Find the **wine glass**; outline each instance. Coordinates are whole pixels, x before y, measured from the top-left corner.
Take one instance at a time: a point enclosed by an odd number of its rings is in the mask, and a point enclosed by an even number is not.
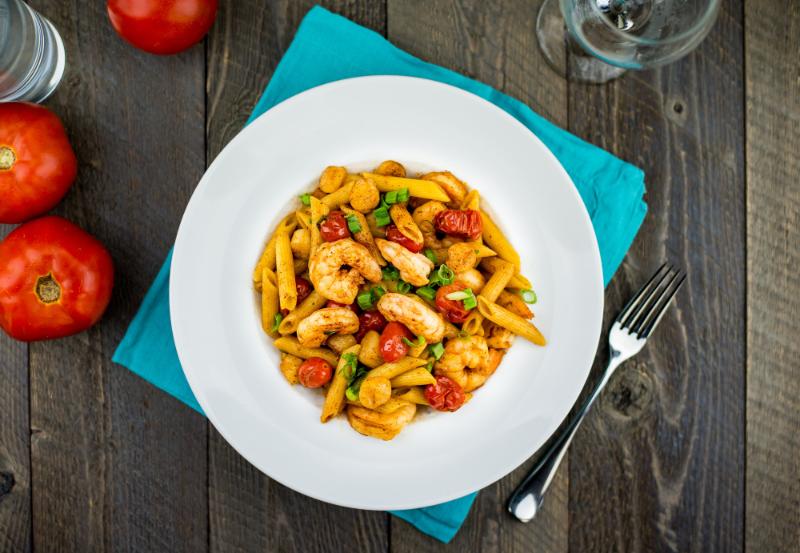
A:
[[[719,10],[719,0],[544,0],[537,18],[537,36],[540,47],[551,66],[564,77],[585,82],[602,83],[618,77],[629,69],[644,69],[672,62],[692,51],[705,37],[713,25]]]

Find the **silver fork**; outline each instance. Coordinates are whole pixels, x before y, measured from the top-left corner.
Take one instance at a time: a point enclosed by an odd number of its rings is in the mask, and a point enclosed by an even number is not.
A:
[[[615,319],[609,334],[610,359],[603,376],[577,414],[557,441],[545,452],[540,461],[513,493],[508,502],[508,511],[522,522],[528,522],[534,518],[541,507],[544,496],[578,428],[589,410],[619,365],[639,352],[665,313],[671,301],[685,280],[686,274],[679,269],[668,266],[665,262],[628,303]]]

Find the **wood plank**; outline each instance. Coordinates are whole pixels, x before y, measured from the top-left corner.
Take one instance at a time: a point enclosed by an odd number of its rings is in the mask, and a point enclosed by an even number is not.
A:
[[[573,442],[570,470],[570,551],[627,551],[734,552],[743,550],[745,273],[742,48],[741,1],[726,2],[714,29],[699,49],[683,60],[659,70],[629,74],[606,86],[569,84],[570,130],[643,168],[647,174],[649,214],[632,249],[607,292],[607,321],[665,259],[687,268],[689,279],[645,350],[621,367]]]
[[[539,51],[535,35],[535,20],[540,0],[520,0],[501,4],[476,0],[452,0],[432,3],[420,0],[390,0],[388,6],[389,39],[400,47],[419,57],[455,70],[484,82],[525,102],[538,112],[557,124],[565,126],[567,121],[566,83],[552,72]],[[462,529],[448,546],[444,547],[434,539],[422,534],[405,522],[392,518],[391,551],[412,552],[449,550],[456,551],[495,551],[499,552],[528,551],[562,552],[567,550],[568,517],[567,503],[569,459],[565,458],[564,463],[549,491],[545,506],[535,521],[528,524],[518,523],[505,512],[505,505],[508,497],[530,469],[534,461],[530,460],[504,479],[482,491]]]
[[[745,17],[747,216],[747,371],[746,548],[750,553],[800,548],[800,379],[800,347],[797,340],[800,330],[797,315],[800,311],[800,278],[796,269],[800,263],[800,189],[797,182],[800,175],[800,80],[798,76],[798,53],[800,49],[800,4],[792,0],[771,0],[745,3]]]
[[[30,345],[34,548],[43,551],[204,551],[207,547],[206,421],[193,411],[109,360],[171,245],[184,207],[204,168],[204,49],[202,44],[177,57],[158,57],[139,52],[122,41],[111,29],[103,2],[37,0],[33,6],[52,20],[62,34],[68,55],[68,73],[49,105],[62,117],[80,162],[78,182],[57,211],[91,232],[107,245],[116,263],[116,286],[110,307],[102,323],[88,332],[67,339]]]
[[[388,547],[386,514],[352,510],[332,506],[301,495],[269,479],[236,453],[209,424],[209,480],[210,546],[212,551],[330,551],[342,547],[355,551],[385,551]],[[291,41],[299,22],[314,2],[284,0],[266,4],[252,0],[228,0],[220,3],[220,14],[208,44],[208,114],[207,127],[208,159],[212,160],[243,126],[281,57]],[[385,32],[385,12],[381,3],[342,0],[322,3],[329,8],[380,32]]]
[[[0,373],[3,377],[0,389],[0,553],[30,552],[32,543],[30,471],[30,439],[28,373],[28,344],[14,341],[0,331]],[[5,237],[12,229],[12,225],[0,225],[0,237]]]

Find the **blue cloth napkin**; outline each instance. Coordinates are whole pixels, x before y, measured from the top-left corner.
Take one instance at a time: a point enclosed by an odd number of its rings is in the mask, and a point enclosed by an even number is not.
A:
[[[644,199],[644,176],[641,170],[551,124],[522,103],[486,85],[441,67],[423,61],[395,47],[381,36],[321,7],[314,7],[304,18],[295,37],[254,110],[248,123],[283,100],[315,86],[344,78],[381,74],[402,75],[427,78],[456,86],[494,103],[512,115],[538,136],[560,161],[573,180],[590,214],[599,245],[605,283],[609,281],[633,240],[646,214]],[[172,337],[168,298],[170,253],[114,355],[114,360],[202,413],[183,374]],[[456,534],[468,513],[476,494],[431,507],[393,512],[422,531],[446,543]]]

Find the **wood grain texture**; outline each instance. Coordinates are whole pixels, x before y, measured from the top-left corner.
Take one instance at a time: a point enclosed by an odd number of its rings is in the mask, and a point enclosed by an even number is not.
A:
[[[109,360],[167,252],[188,198],[204,168],[204,50],[202,45],[176,57],[154,57],[126,45],[111,29],[103,2],[41,0],[31,3],[55,23],[64,40],[68,58],[68,73],[48,105],[63,119],[80,163],[77,183],[57,211],[104,241],[116,263],[116,284],[111,304],[102,322],[89,331],[67,339],[30,345],[30,358],[34,547],[41,551],[205,551],[207,543],[206,421],[187,407]]]
[[[347,550],[360,551],[387,551],[387,514],[345,509],[322,503],[297,493],[269,479],[236,453],[209,424],[209,493],[210,549],[216,551],[289,551],[315,552]],[[218,19],[208,41],[208,71],[207,80],[208,102],[207,135],[208,159],[212,160],[243,126],[276,66],[292,39],[299,22],[314,2],[279,1],[267,3],[252,1],[221,1]],[[385,32],[385,11],[382,3],[362,1],[337,1],[323,3],[327,7],[379,32]]]
[[[621,367],[575,438],[570,469],[570,551],[618,551],[735,552],[743,550],[745,273],[742,48],[742,3],[726,1],[711,35],[689,57],[659,70],[630,74],[605,86],[569,84],[570,130],[644,169],[647,176],[649,214],[631,251],[613,281],[606,296],[606,317],[608,321],[661,263],[668,260],[687,269],[689,279],[645,350]]]
[[[747,417],[746,544],[748,552],[791,550],[800,551],[800,346],[797,339],[800,331],[797,315],[800,311],[800,278],[796,269],[800,263],[800,160],[800,61],[800,3],[790,0],[771,0],[746,3],[745,19],[747,206]]]
[[[567,83],[552,73],[538,49],[535,33],[535,20],[540,2],[536,0],[499,3],[470,0],[424,1],[390,0],[388,6],[388,36],[393,43],[415,55],[473,77],[521,100],[555,123],[567,126]],[[447,551],[486,551],[490,552],[537,551],[558,552],[567,551],[568,522],[567,503],[569,461],[565,458],[563,465],[549,491],[544,509],[534,521],[526,525],[516,522],[506,511],[506,500],[534,463],[533,459],[497,483],[481,491],[470,514],[460,532],[447,546],[421,533],[402,520],[391,518],[391,549],[396,552]],[[458,172],[447,160],[441,160],[446,168]]]

